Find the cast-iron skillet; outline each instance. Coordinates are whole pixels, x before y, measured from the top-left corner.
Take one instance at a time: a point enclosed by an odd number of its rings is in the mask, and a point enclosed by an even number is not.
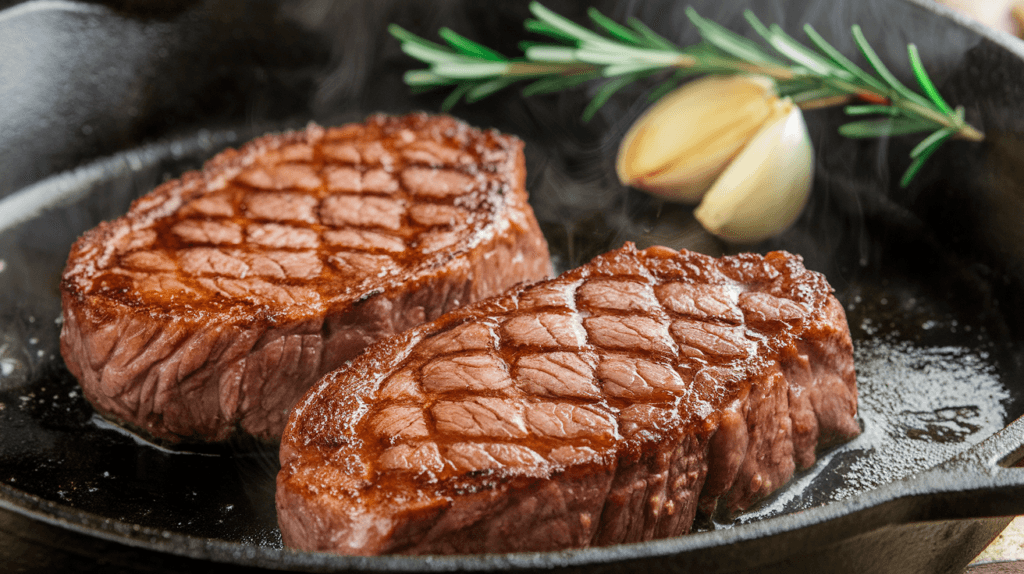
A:
[[[794,229],[762,245],[730,247],[700,232],[686,209],[667,205],[617,185],[612,168],[616,142],[644,105],[645,84],[623,91],[588,125],[578,120],[586,95],[578,93],[524,100],[513,92],[454,112],[474,124],[497,127],[527,140],[528,188],[559,268],[566,269],[627,240],[692,248],[711,253],[784,248],[804,256],[809,267],[826,273],[846,307],[857,349],[863,437],[822,455],[818,464],[758,508],[727,522],[701,521],[689,536],[638,544],[553,553],[482,556],[353,558],[282,550],[273,510],[274,447],[254,443],[162,449],[96,417],[58,357],[59,277],[71,241],[98,222],[123,214],[132,199],[216,153],[266,131],[359,119],[370,111],[436,110],[442,96],[410,96],[399,80],[410,63],[381,30],[391,20],[427,36],[444,23],[513,54],[525,8],[521,3],[333,3],[309,1],[292,3],[182,2],[143,12],[131,2],[109,6],[60,2],[21,3],[0,13],[0,54],[0,70],[0,296],[0,558],[17,567],[117,571],[227,570],[478,571],[507,570],[729,572],[957,572],[1015,514],[1024,513],[1024,473],[1009,467],[1024,455],[1024,331],[1024,240],[1021,236],[1021,135],[1024,131],[1024,51],[1017,40],[978,30],[933,8],[906,2],[752,2],[760,17],[796,32],[805,20],[852,56],[848,25],[857,21],[884,58],[906,77],[904,45],[916,41],[941,91],[989,136],[984,144],[953,143],[942,149],[907,191],[894,185],[914,141],[853,142],[835,137],[838,111],[807,114],[817,152],[815,195]],[[618,19],[635,14],[674,41],[695,41],[678,2],[598,2],[602,11]],[[693,3],[703,14],[742,31],[741,4]],[[582,5],[551,2],[553,8],[582,19]]]

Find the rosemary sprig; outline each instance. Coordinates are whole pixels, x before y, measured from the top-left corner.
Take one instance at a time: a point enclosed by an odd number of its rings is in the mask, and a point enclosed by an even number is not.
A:
[[[856,24],[851,29],[853,38],[869,69],[863,69],[832,46],[808,24],[803,27],[812,47],[804,45],[776,25],[765,26],[749,9],[744,16],[764,43],[754,42],[698,14],[692,7],[686,13],[704,40],[694,46],[679,47],[634,18],[621,25],[592,8],[587,11],[594,29],[586,28],[534,2],[529,7],[533,17],[525,21],[525,30],[548,38],[543,42],[522,42],[523,57],[510,58],[443,27],[439,33],[446,45],[432,43],[394,24],[389,27],[405,53],[429,65],[427,69],[407,71],[403,80],[414,89],[455,87],[442,106],[447,111],[459,101],[474,102],[518,82],[529,81],[521,92],[527,96],[570,89],[592,80],[605,79],[582,114],[589,121],[617,90],[641,79],[669,74],[651,94],[652,100],[662,96],[690,76],[702,74],[758,74],[774,78],[779,96],[789,97],[804,110],[841,105],[853,120],[839,127],[839,134],[853,138],[870,138],[922,133],[929,133],[911,152],[911,162],[899,185],[905,187],[937,149],[952,137],[979,142],[985,136],[966,122],[963,107],[952,108],[939,93],[924,68],[915,44],[908,45],[908,58],[923,95],[902,84],[884,64]]]

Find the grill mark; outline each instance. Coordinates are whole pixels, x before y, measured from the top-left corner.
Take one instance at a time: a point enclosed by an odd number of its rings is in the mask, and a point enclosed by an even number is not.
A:
[[[381,229],[379,226],[360,227],[324,225],[316,215],[330,193],[324,171],[331,165],[349,165],[365,176],[379,168],[373,162],[351,163],[332,161],[324,152],[323,147],[331,144],[329,139],[312,144],[312,161],[304,161],[296,155],[258,168],[264,171],[272,170],[276,166],[307,166],[321,178],[320,184],[307,189],[283,186],[255,186],[240,179],[245,170],[241,170],[214,193],[228,201],[232,214],[204,215],[199,221],[219,222],[226,225],[245,223],[279,224],[315,232],[319,247],[277,245],[269,248],[280,251],[302,252],[314,249],[322,265],[321,278],[336,281],[344,275],[326,263],[336,247],[328,244],[324,237],[325,232],[335,229]],[[305,197],[319,198],[316,205],[312,205],[313,221],[306,215],[299,215],[297,219],[278,216],[266,217],[251,214],[244,218],[235,214],[246,213],[247,198],[253,194],[285,194],[290,197]],[[455,203],[465,203],[465,194],[444,197],[418,196],[409,191],[399,177],[395,177],[395,189],[389,192],[365,191],[361,195],[383,197],[399,201],[409,201],[411,205],[453,207]],[[469,192],[469,196],[484,196],[491,185],[498,185],[507,189],[509,181],[495,180],[492,174],[481,180],[477,177],[481,173],[500,173],[497,165],[485,165],[478,169],[472,166],[444,164],[442,168],[473,180],[476,187]],[[418,237],[425,237],[435,229],[446,228],[447,224],[424,226],[412,221],[407,211],[401,216],[400,227],[404,233],[411,232],[402,261],[413,261],[421,258]],[[173,251],[202,244],[167,238],[167,231],[183,219],[155,221],[156,230],[163,227],[160,242]],[[394,173],[400,174],[407,168],[417,166],[435,166],[438,162],[407,161],[395,154],[393,163]],[[186,273],[181,279],[198,293],[201,300],[206,290],[197,279],[219,276],[215,273],[191,276]],[[241,243],[232,242],[236,251],[257,253],[261,251],[261,245],[244,238]],[[393,254],[396,250],[362,245],[361,250],[371,254]],[[203,191],[201,185],[191,193],[195,196]],[[475,198],[469,204],[479,204]],[[351,249],[354,245],[348,244],[345,248]],[[115,273],[119,268],[115,267],[110,270]],[[436,256],[446,256],[441,251]]]

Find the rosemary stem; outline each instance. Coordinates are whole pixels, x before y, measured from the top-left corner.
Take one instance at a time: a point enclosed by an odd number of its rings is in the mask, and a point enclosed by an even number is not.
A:
[[[800,102],[797,104],[800,109],[805,110],[813,110],[850,104],[854,96],[848,95],[837,95],[828,97],[813,99]]]
[[[901,107],[919,116],[934,122],[944,127],[956,130],[954,137],[958,139],[962,139],[970,141],[981,141],[985,139],[983,133],[961,119],[944,114],[937,110],[922,105],[917,102],[903,98],[893,97],[893,105],[897,107]]]
[[[554,74],[569,75],[582,74],[597,71],[600,67],[592,64],[576,63],[546,62],[534,62],[514,62],[509,65],[504,75],[509,76],[534,76]]]
[[[970,141],[977,142],[983,141],[985,137],[984,133],[968,124],[964,124],[959,130],[953,138]]]
[[[696,67],[703,71],[714,73],[718,71],[725,70],[741,73],[767,76],[780,81],[793,80],[796,76],[790,68],[752,63],[733,58],[724,58],[712,56],[704,56]]]
[[[891,97],[894,106],[903,108],[923,118],[927,119],[945,127],[960,128],[960,123],[954,123],[949,116],[940,112],[921,105],[916,102],[897,97]]]
[[[834,78],[830,78],[825,81],[832,86],[845,92],[856,93],[869,93],[887,99],[893,107],[902,109],[919,117],[942,127],[956,129],[959,138],[974,141],[980,141],[985,138],[982,133],[964,122],[918,102],[904,97],[894,91],[888,90],[880,90],[860,85]]]

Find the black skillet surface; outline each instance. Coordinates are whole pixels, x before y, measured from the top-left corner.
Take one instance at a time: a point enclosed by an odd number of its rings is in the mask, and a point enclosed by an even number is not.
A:
[[[0,274],[0,559],[25,570],[184,571],[267,569],[381,571],[510,570],[734,572],[854,571],[957,572],[1015,514],[1024,513],[1024,474],[1006,467],[1024,455],[1024,401],[1024,296],[1024,238],[1021,233],[1024,77],[1024,50],[1012,38],[989,38],[916,4],[901,2],[752,2],[760,17],[794,31],[807,20],[848,55],[854,50],[846,27],[857,21],[889,63],[905,74],[903,45],[915,40],[942,92],[990,136],[984,145],[954,143],[941,150],[909,191],[894,188],[912,142],[850,142],[833,136],[840,114],[820,111],[807,115],[817,152],[815,195],[795,229],[751,250],[788,249],[828,276],[847,309],[857,348],[863,437],[830,453],[765,504],[727,524],[702,523],[694,535],[650,543],[557,553],[500,556],[347,558],[282,550],[273,510],[274,449],[254,444],[166,449],[147,443],[96,417],[58,357],[58,280],[69,245],[82,231],[124,212],[132,199],[227,147],[269,130],[358,119],[370,112],[437,108],[439,96],[410,97],[398,78],[410,63],[381,31],[390,20],[428,36],[442,23],[512,53],[526,9],[520,3],[333,3],[308,1],[276,4],[221,1],[104,5],[49,2],[18,4],[0,15],[0,63],[0,198]],[[577,120],[586,98],[578,93],[524,100],[512,93],[455,112],[474,124],[497,127],[525,138],[532,200],[559,266],[565,269],[628,239],[720,253],[738,250],[702,234],[685,211],[617,186],[612,169],[616,141],[643,107],[644,85],[620,94],[591,125]],[[635,14],[672,39],[694,41],[676,2],[600,3],[601,10],[617,18]],[[695,2],[701,13],[742,31],[741,3]],[[550,2],[550,7],[579,17],[583,6]]]

